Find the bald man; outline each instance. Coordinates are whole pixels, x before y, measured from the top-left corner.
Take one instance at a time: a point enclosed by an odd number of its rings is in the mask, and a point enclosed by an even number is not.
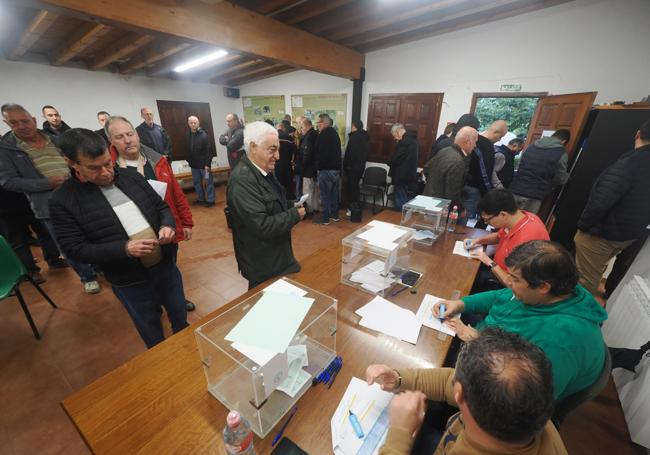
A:
[[[467,176],[467,169],[479,135],[475,128],[465,126],[459,130],[454,138],[454,143],[438,151],[427,163],[423,169],[426,176],[426,185],[424,191],[424,195],[452,200],[452,205],[457,205],[460,212],[464,211],[462,196],[463,186]]]
[[[142,144],[152,149],[158,153],[167,157],[167,159],[171,164],[172,158],[172,148],[171,141],[168,134],[162,126],[154,123],[154,114],[151,108],[147,107],[143,107],[140,111],[143,122],[137,126],[136,130]]]
[[[211,172],[211,164],[212,158],[217,155],[213,150],[211,141],[206,131],[200,127],[200,122],[198,116],[190,116],[188,119],[188,127],[189,129],[186,142],[187,158],[188,163],[191,169],[193,183],[197,196],[194,204],[203,205],[207,207],[211,207],[215,205],[216,199],[213,176]]]

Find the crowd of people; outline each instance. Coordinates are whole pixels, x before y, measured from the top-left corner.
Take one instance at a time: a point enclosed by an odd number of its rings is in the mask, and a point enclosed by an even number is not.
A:
[[[515,172],[515,160],[525,142],[519,137],[497,146],[509,127],[499,119],[481,131],[477,118],[468,113],[447,127],[431,148],[422,172],[426,181],[420,186],[418,135],[398,123],[389,130],[397,145],[387,164],[393,188],[393,209],[398,210],[421,189],[424,195],[448,199],[459,208],[462,219],[492,226],[494,231],[466,243],[481,265],[470,295],[458,300],[437,302],[432,312],[456,331],[459,341],[446,360],[451,368],[404,370],[382,365],[368,366],[367,381],[380,383],[384,390],[398,392],[390,406],[390,430],[381,454],[410,454],[419,427],[424,438],[435,434],[436,453],[566,453],[557,429],[549,422],[554,403],[593,384],[603,371],[605,350],[600,328],[607,315],[595,298],[607,262],[641,236],[650,222],[648,173],[650,169],[650,120],[641,126],[634,139],[636,147],[603,172],[595,184],[578,226],[575,257],[551,240],[537,213],[544,198],[568,179],[566,146],[571,132],[561,129],[528,145]],[[99,131],[68,127],[54,106],[43,106],[43,128],[23,106],[5,103],[0,110],[10,130],[0,141],[1,229],[34,281],[44,282],[29,247],[35,233],[49,267],[73,267],[88,294],[101,291],[96,274],[103,273],[148,348],[164,340],[161,316],[163,307],[174,333],[187,327],[187,313],[196,307],[185,297],[182,274],[176,263],[180,243],[191,239],[194,224],[190,205],[171,168],[172,148],[170,137],[147,106],[140,109],[143,122],[136,127],[125,117],[98,112]],[[319,114],[315,129],[311,119],[299,116],[294,127],[289,116],[277,124],[257,121],[244,125],[236,114],[229,113],[219,143],[225,147],[231,171],[227,185],[225,215],[232,234],[237,267],[251,289],[273,277],[301,270],[292,250],[291,229],[311,213],[318,226],[340,221],[341,193],[346,196],[348,208],[359,202],[359,189],[368,161],[369,137],[360,120],[353,121],[345,152],[330,115]],[[216,152],[198,116],[187,118],[186,156],[196,194],[195,204],[211,207],[217,202],[211,165]],[[427,399],[446,402],[460,411],[437,427],[424,420]],[[497,247],[491,258],[482,249],[489,245]]]

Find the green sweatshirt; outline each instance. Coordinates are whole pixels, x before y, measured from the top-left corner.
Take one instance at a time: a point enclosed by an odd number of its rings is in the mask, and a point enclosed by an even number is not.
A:
[[[486,319],[476,326],[479,331],[487,326],[497,326],[514,333],[518,333],[529,341],[539,346],[546,354],[552,364],[555,396],[559,400],[593,384],[602,372],[605,357],[603,340],[600,326],[607,318],[606,312],[586,289],[578,285],[570,298],[551,305],[527,305],[515,298],[511,289],[505,289],[481,293],[462,298],[466,312],[487,313]]]

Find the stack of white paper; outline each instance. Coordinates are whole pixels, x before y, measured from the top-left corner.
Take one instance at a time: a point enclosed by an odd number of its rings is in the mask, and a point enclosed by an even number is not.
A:
[[[416,197],[407,203],[408,204],[413,205],[427,209],[436,212],[441,211],[442,207],[437,206],[442,202],[438,199],[432,197],[417,195]]]
[[[378,384],[369,385],[360,379],[353,377],[331,420],[331,426],[333,450],[335,455],[356,455],[364,444],[364,451],[371,444],[373,450],[367,452],[375,454],[384,443],[388,429],[388,419],[379,417],[385,412],[393,397],[393,393],[382,391]],[[357,416],[364,435],[363,439],[356,436],[349,420],[349,411]]]
[[[432,311],[434,304],[440,300],[445,300],[438,297],[426,294],[418,310],[416,317],[421,324],[433,329],[447,334],[451,336],[456,336],[455,332],[448,326],[435,317],[433,315]]]
[[[400,339],[416,345],[421,325],[414,313],[398,306],[379,296],[378,296],[355,312],[362,317],[359,324],[363,326]]]
[[[388,223],[377,221],[376,220],[367,224],[372,227],[357,236],[357,237],[368,241],[372,245],[391,251],[395,249],[398,245],[395,241],[396,240],[404,235],[405,231],[398,226]]]
[[[363,288],[374,293],[378,293],[390,285],[395,281],[395,275],[390,274],[386,277],[385,269],[386,265],[381,260],[375,260],[352,273],[349,279],[354,282],[360,283]]]

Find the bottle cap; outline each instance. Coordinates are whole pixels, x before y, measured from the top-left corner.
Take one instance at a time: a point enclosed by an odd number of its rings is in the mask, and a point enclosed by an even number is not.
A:
[[[236,427],[240,424],[241,420],[241,416],[239,412],[237,411],[231,411],[227,416],[227,425],[232,428]]]

